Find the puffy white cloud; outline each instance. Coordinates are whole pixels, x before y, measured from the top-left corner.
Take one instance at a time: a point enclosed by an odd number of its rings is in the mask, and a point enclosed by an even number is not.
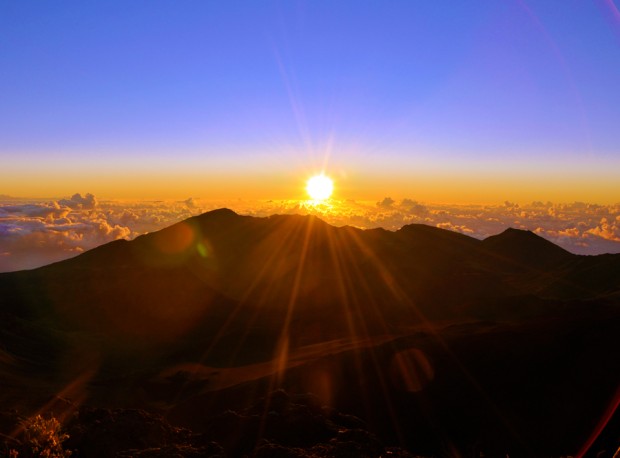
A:
[[[48,231],[44,224],[38,225],[31,222],[22,222],[19,226],[0,223],[0,251],[3,255],[0,259],[0,271],[18,270],[31,268],[57,261],[73,256],[82,252],[83,237],[80,233],[68,231]]]
[[[48,203],[32,202],[13,202],[9,205],[0,205],[0,251],[3,255],[0,259],[0,271],[16,270],[36,267],[75,255],[104,243],[120,238],[131,238],[134,234],[128,226],[107,219],[112,215],[107,211],[94,211],[98,204],[94,195],[88,193],[84,198],[78,193],[70,198]]]

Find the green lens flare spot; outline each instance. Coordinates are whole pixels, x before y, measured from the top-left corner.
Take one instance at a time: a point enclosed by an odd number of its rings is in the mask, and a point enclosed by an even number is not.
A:
[[[204,258],[207,257],[208,253],[207,247],[202,243],[198,243],[196,248],[200,256]]]

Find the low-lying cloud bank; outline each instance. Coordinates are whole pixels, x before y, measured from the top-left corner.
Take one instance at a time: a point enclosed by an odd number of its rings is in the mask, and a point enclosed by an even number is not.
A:
[[[108,201],[100,202],[91,194],[75,194],[71,198],[48,202],[28,202],[17,199],[6,201],[0,201],[0,272],[27,269],[36,267],[69,258],[100,245],[120,238],[131,239],[141,234],[154,231],[196,214],[196,210],[186,202],[134,202],[130,203]]]
[[[100,201],[92,194],[75,194],[71,197],[50,201],[30,201],[0,197],[0,272],[33,268],[71,257],[102,244],[121,238],[131,239],[141,234],[161,229],[183,219],[220,207],[228,207],[242,214],[257,216],[266,216],[274,214],[315,214],[334,226],[348,225],[364,228],[382,227],[394,231],[407,224],[420,223],[460,232],[481,239],[501,232],[509,227],[528,229],[574,253],[585,254],[620,253],[620,204],[606,206],[586,203],[559,204],[538,202],[523,204],[507,202],[498,206],[460,206],[424,204],[411,199],[396,200],[386,197],[376,202],[340,201],[316,205],[302,201],[209,201],[191,198],[184,201],[158,201],[142,202]]]

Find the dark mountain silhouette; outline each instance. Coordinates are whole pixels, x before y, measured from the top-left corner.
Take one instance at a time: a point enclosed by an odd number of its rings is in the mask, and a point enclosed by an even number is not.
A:
[[[29,271],[0,274],[0,406],[35,413],[57,396],[100,408],[139,408],[165,415],[170,422],[207,434],[220,414],[229,408],[243,413],[260,397],[282,387],[293,393],[313,392],[321,402],[364,419],[368,428],[387,443],[402,444],[417,452],[435,455],[448,453],[527,456],[579,453],[607,411],[609,420],[596,446],[613,446],[615,438],[610,432],[620,421],[606,410],[613,402],[620,379],[620,255],[575,256],[530,232],[511,229],[481,241],[461,234],[423,225],[408,225],[396,232],[330,226],[316,217],[294,215],[253,218],[222,209],[200,215],[132,241],[117,240],[72,259]],[[246,453],[260,437],[260,426],[247,437]],[[215,434],[209,440],[235,440]]]
[[[538,236],[531,231],[508,228],[503,233],[489,237],[483,241],[485,247],[500,256],[502,256],[525,268],[535,268],[542,270],[559,265],[567,261],[573,257],[569,252],[550,242]]]

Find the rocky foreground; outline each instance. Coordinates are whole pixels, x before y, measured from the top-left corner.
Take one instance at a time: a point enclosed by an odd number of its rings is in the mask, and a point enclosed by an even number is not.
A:
[[[205,432],[195,433],[188,429],[171,426],[162,415],[135,409],[110,409],[74,406],[73,412],[67,416],[62,428],[55,429],[51,422],[46,422],[48,428],[39,428],[38,435],[29,428],[29,421],[14,411],[0,413],[0,431],[5,444],[0,449],[0,457],[32,457],[36,456],[59,457],[69,456],[96,458],[157,458],[240,457],[247,456],[264,458],[329,457],[380,457],[413,458],[414,455],[400,448],[386,446],[373,434],[367,430],[364,422],[358,418],[321,405],[314,395],[290,395],[279,389],[244,411],[226,411],[212,418]]]

